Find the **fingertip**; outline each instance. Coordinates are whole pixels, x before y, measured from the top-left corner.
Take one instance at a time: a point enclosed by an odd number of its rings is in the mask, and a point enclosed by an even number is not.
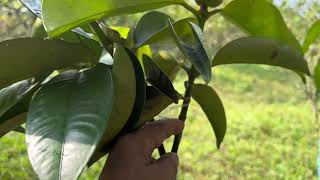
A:
[[[182,132],[184,130],[185,124],[183,121],[176,119],[172,119],[171,122],[174,123],[175,130],[176,134],[178,134]]]
[[[177,154],[175,153],[168,153],[168,155],[172,160],[172,161],[175,165],[177,168],[179,165],[179,158]]]
[[[159,164],[157,165],[165,165],[167,167],[169,166],[177,168],[179,165],[179,158],[177,154],[175,153],[171,153],[172,152],[168,153],[164,154],[166,155],[161,156],[159,160],[158,160],[155,162]]]

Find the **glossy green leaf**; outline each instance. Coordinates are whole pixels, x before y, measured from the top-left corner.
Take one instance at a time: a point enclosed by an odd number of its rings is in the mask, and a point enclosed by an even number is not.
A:
[[[65,42],[60,40],[47,40],[27,38],[17,39],[12,40],[4,41],[0,43],[0,59],[2,60],[0,68],[0,89],[18,81],[34,77],[50,71],[58,69],[67,67],[74,64],[81,63],[89,63],[87,62],[97,63],[100,57],[101,56],[91,50],[91,49],[78,44],[74,44]]]
[[[132,63],[134,67],[136,80],[136,97],[134,106],[132,112],[126,125],[124,129],[124,131],[128,132],[132,131],[139,120],[143,110],[145,104],[146,94],[146,83],[144,73],[141,65],[138,59],[134,54],[133,52],[128,49],[125,49],[130,58]]]
[[[41,20],[38,19],[37,18],[33,24],[31,35],[31,37],[36,38],[43,38],[43,39],[48,37],[48,35],[44,28],[44,27]]]
[[[121,34],[117,31],[113,29],[103,25],[100,25],[102,28],[104,32],[104,33],[108,39],[109,40],[114,43],[125,44],[126,40],[123,38],[122,38]]]
[[[317,90],[320,91],[320,63],[318,63],[315,68],[314,73],[314,80]]]
[[[114,26],[110,28],[117,31],[118,31],[122,38],[127,39],[130,29],[131,28],[119,26]]]
[[[222,12],[222,15],[249,34],[255,36],[262,37],[271,38],[284,44],[287,44],[297,49],[302,52],[301,46],[295,37],[288,28],[279,10],[271,3],[264,0],[234,0],[225,7]]]
[[[223,140],[226,133],[227,122],[226,121],[226,116],[223,104],[218,94],[216,93],[214,89],[209,86],[197,84],[193,86],[193,92],[192,97],[193,97],[195,101],[197,101],[206,115],[214,131],[217,141],[216,143],[218,148],[219,148]]]
[[[132,112],[136,97],[136,82],[135,73],[133,65],[129,56],[123,47],[119,46],[115,49],[114,58],[114,62],[112,70],[112,76],[114,88],[114,98],[112,114],[111,113],[110,123],[105,132],[94,155],[92,157],[89,163],[90,166],[92,164],[109,152],[107,148],[109,144],[120,132],[127,122]]]
[[[99,64],[94,68],[80,72],[75,70],[67,71],[55,77],[41,88],[35,95],[30,105],[26,126],[26,136],[29,158],[34,169],[40,179],[52,180],[61,179],[77,179],[85,167],[91,156],[94,152],[105,130],[109,125],[113,102],[113,83],[110,68],[103,64]]]
[[[168,23],[167,22],[167,26],[163,28],[158,30],[158,32],[153,32],[152,35],[146,37],[144,41],[141,40],[134,46],[139,47],[149,44],[170,44],[174,42],[174,38],[173,40],[170,30],[170,27]],[[189,24],[188,23],[188,22],[192,22],[196,23],[197,21],[196,19],[192,18],[185,18],[187,19],[182,19],[178,21],[172,23],[173,25],[175,30],[181,39],[186,39],[190,38],[193,34]],[[168,21],[168,17],[166,20]]]
[[[92,21],[97,20],[103,17],[117,16],[123,14],[129,14],[152,10],[171,5],[182,3],[185,1],[181,0],[123,0],[119,1],[107,0],[97,0],[93,1],[81,0],[45,0],[42,5],[44,23],[47,31],[50,37],[54,37],[78,26]]]
[[[32,13],[41,18],[42,14],[41,6],[42,4],[42,0],[18,0],[27,7]]]
[[[37,83],[35,83],[33,79],[28,79],[30,80],[25,80],[14,84],[1,90],[0,91],[0,138],[4,135],[17,127],[25,121],[25,118],[15,118],[13,117],[18,116],[23,113],[26,112],[25,105],[23,101],[24,98],[36,87]]]
[[[158,64],[162,71],[168,76],[171,81],[174,81],[177,75],[181,69],[180,65],[179,65],[175,59],[174,55],[173,57],[169,52],[164,51],[160,51],[155,55],[153,60],[154,60],[156,64]]]
[[[148,45],[147,45],[140,47],[137,51],[137,56],[139,61],[142,66],[142,67],[144,71],[143,60],[143,56],[146,55],[150,57],[153,57],[152,51],[150,46]]]
[[[39,18],[41,19],[42,17],[42,11],[41,7],[42,4],[42,0],[20,0],[20,2],[26,6],[29,10]],[[73,32],[89,39],[92,39],[91,35],[83,30],[82,28],[77,27],[77,28],[70,30]]]
[[[191,22],[189,22],[190,27],[191,26],[193,34],[193,38],[191,36],[187,42],[180,39],[179,36],[175,30],[170,20],[169,19],[171,33],[173,38],[174,38],[177,45],[182,52],[188,59],[192,64],[197,71],[198,72],[199,72],[203,79],[208,83],[211,81],[212,74],[211,69],[211,65],[210,60],[211,56],[207,49],[207,46],[205,41],[204,40],[203,33],[199,26],[198,26]]]
[[[139,128],[140,127],[147,122],[152,120],[156,116],[158,115],[170,105],[173,103],[172,99],[171,99],[166,95],[161,92],[155,88],[151,86],[148,86],[146,92],[146,100],[142,114],[139,121],[135,126],[135,128]]]
[[[149,40],[151,37],[155,35],[163,29],[167,27],[168,27],[168,19],[172,19],[167,15],[163,13],[155,11],[152,11],[145,14],[145,15],[141,17],[137,24],[134,32],[134,36],[135,46],[138,47],[139,47]]]
[[[271,39],[263,38],[249,37],[247,38],[241,38],[233,41],[228,44],[224,47],[218,51],[213,61],[214,66],[226,64],[263,64],[268,65],[277,66],[300,72],[310,75],[308,65],[303,56],[294,48],[290,46],[283,45],[276,42]]]
[[[60,39],[67,42],[72,43],[80,44],[89,48],[93,50],[95,54],[100,55],[102,54],[102,50],[103,50],[102,46],[100,45],[98,41],[94,40],[93,35],[93,34],[85,32],[85,31],[80,28],[77,28],[78,31],[77,32],[73,32],[69,31],[61,35],[59,38]],[[32,37],[37,38],[47,38],[48,36],[47,32],[45,30],[41,20],[38,19],[34,24],[33,26],[32,33]],[[81,30],[82,34],[78,32]]]
[[[309,49],[310,45],[314,43],[319,37],[320,39],[320,20],[319,20],[315,22],[310,28],[307,33],[303,47],[304,52],[306,53]]]
[[[156,88],[169,97],[174,101],[172,102],[178,103],[178,97],[175,89],[172,83],[168,77],[152,59],[148,56],[144,55],[143,58],[144,67],[147,80],[150,84]]]
[[[10,86],[0,90],[0,117],[8,110],[23,98],[32,88],[36,86],[36,82],[35,84],[34,79],[28,79],[30,80],[25,80],[14,84]]]

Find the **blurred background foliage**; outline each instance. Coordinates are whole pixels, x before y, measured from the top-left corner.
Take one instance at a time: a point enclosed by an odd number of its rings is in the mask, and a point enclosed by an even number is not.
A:
[[[229,65],[215,68],[213,85],[218,91],[226,107],[229,127],[225,140],[220,151],[216,149],[212,129],[198,106],[192,106],[180,152],[181,167],[179,173],[178,179],[194,180],[233,179],[317,179],[317,148],[319,124],[317,120],[318,104],[314,87],[311,78],[305,86],[294,73],[278,68],[256,65]],[[11,179],[37,179],[28,161],[24,136],[17,133],[11,133],[0,140],[0,179],[4,180]],[[0,41],[21,37],[29,37],[36,19],[18,0],[0,0]],[[289,27],[301,43],[307,30],[313,22],[320,18],[320,2],[316,0],[274,0],[274,4],[278,6]],[[228,23],[221,16],[217,15],[212,17],[206,27],[206,39],[215,52],[228,42],[244,35],[238,28]],[[110,26],[120,26],[133,27],[142,14],[137,14],[106,19],[105,23]],[[159,10],[167,13],[175,19],[185,18],[192,15],[180,7],[173,6]],[[311,49],[306,58],[312,68],[320,58],[320,40],[310,48]],[[105,158],[85,172],[82,179],[97,179]],[[173,105],[158,117],[176,117],[179,109],[177,105]],[[182,90],[185,75],[181,72],[175,85],[178,90]],[[156,46],[156,50],[167,50],[181,58],[181,56],[169,46],[160,48]],[[166,145],[168,149],[172,139]],[[191,0],[189,4],[196,5]],[[227,0],[223,3],[231,2]]]

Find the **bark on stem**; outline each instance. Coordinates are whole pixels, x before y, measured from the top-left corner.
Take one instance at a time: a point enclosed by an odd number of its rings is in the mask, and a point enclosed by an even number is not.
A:
[[[193,71],[195,70],[192,67],[191,71],[188,76],[188,80],[186,83],[186,89],[184,97],[184,99],[181,110],[179,117],[179,121],[180,120],[184,122],[185,122],[187,117],[187,114],[189,107],[191,101],[192,89],[194,82],[195,79]],[[179,148],[180,143],[182,138],[182,133],[177,135],[176,134],[174,141],[171,152],[177,153]]]

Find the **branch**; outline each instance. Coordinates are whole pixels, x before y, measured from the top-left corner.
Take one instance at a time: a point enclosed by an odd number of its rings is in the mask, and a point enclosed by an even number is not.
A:
[[[201,18],[201,17],[198,11],[191,6],[185,2],[184,2],[180,4],[182,6],[187,10],[191,12],[193,15],[194,13],[194,15],[197,19]]]
[[[188,80],[186,84],[186,89],[183,103],[179,117],[179,121],[180,120],[184,122],[185,122],[187,117],[187,114],[191,100],[192,90],[193,85],[195,80],[194,71],[195,71],[193,67],[192,67],[190,72],[188,74]],[[177,153],[179,148],[180,143],[182,138],[182,133],[175,136],[174,141],[171,152]]]

